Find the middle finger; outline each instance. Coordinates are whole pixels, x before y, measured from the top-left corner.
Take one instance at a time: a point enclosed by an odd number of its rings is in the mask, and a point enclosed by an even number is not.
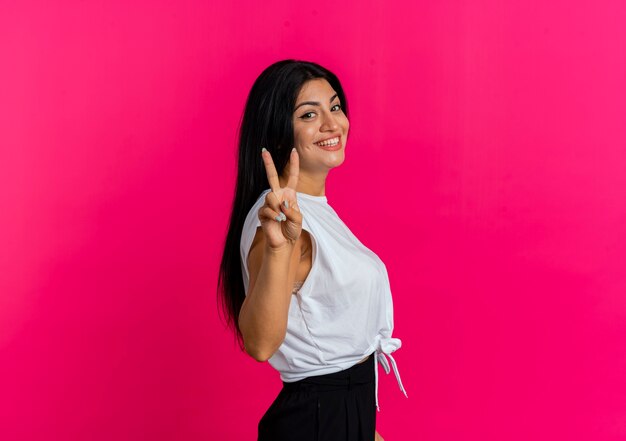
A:
[[[289,179],[288,177],[287,187],[291,188],[295,191],[297,187],[299,176],[299,155],[295,147],[294,147],[291,153],[290,162]]]

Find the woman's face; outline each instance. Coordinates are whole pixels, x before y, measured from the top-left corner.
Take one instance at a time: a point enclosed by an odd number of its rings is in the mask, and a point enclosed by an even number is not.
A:
[[[294,138],[295,146],[299,155],[300,170],[315,173],[327,173],[330,169],[339,166],[345,159],[345,148],[349,127],[349,122],[341,107],[341,103],[335,91],[325,79],[314,79],[306,82],[300,90],[293,116]]]

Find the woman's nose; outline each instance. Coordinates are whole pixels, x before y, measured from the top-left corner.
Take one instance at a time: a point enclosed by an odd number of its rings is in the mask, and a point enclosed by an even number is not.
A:
[[[323,120],[323,123],[321,127],[321,130],[335,130],[338,128],[338,124],[335,117],[331,114],[326,114]]]

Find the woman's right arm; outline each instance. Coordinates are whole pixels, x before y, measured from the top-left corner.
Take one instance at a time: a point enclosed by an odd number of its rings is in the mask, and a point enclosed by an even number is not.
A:
[[[250,277],[248,292],[240,311],[239,320],[239,326],[243,336],[245,349],[248,354],[258,361],[265,361],[270,358],[282,343],[286,335],[288,312],[297,270],[300,261],[301,237],[294,244],[288,243],[281,249],[273,249],[267,245],[262,228],[258,228],[248,258],[248,265]]]
[[[257,213],[262,227],[257,229],[248,257],[248,265],[250,277],[248,291],[239,313],[238,325],[243,337],[246,352],[258,361],[267,361],[282,343],[286,335],[288,311],[291,299],[291,293],[300,259],[302,223],[302,215],[298,207],[296,190],[299,176],[299,158],[295,148],[291,151],[288,184],[281,189],[277,172],[270,154],[267,150],[263,149],[262,156],[271,190],[266,194],[265,203]]]

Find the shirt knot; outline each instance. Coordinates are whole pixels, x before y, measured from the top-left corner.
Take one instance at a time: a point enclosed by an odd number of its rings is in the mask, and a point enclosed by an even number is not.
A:
[[[400,389],[408,399],[408,395],[402,383],[395,359],[393,358],[392,353],[401,347],[401,340],[397,338],[385,337],[379,337],[378,338],[375,355],[375,387],[376,407],[379,412],[380,410],[378,400],[378,362],[382,365],[386,374],[390,374],[390,368],[387,355],[391,361],[391,366],[393,370]]]

